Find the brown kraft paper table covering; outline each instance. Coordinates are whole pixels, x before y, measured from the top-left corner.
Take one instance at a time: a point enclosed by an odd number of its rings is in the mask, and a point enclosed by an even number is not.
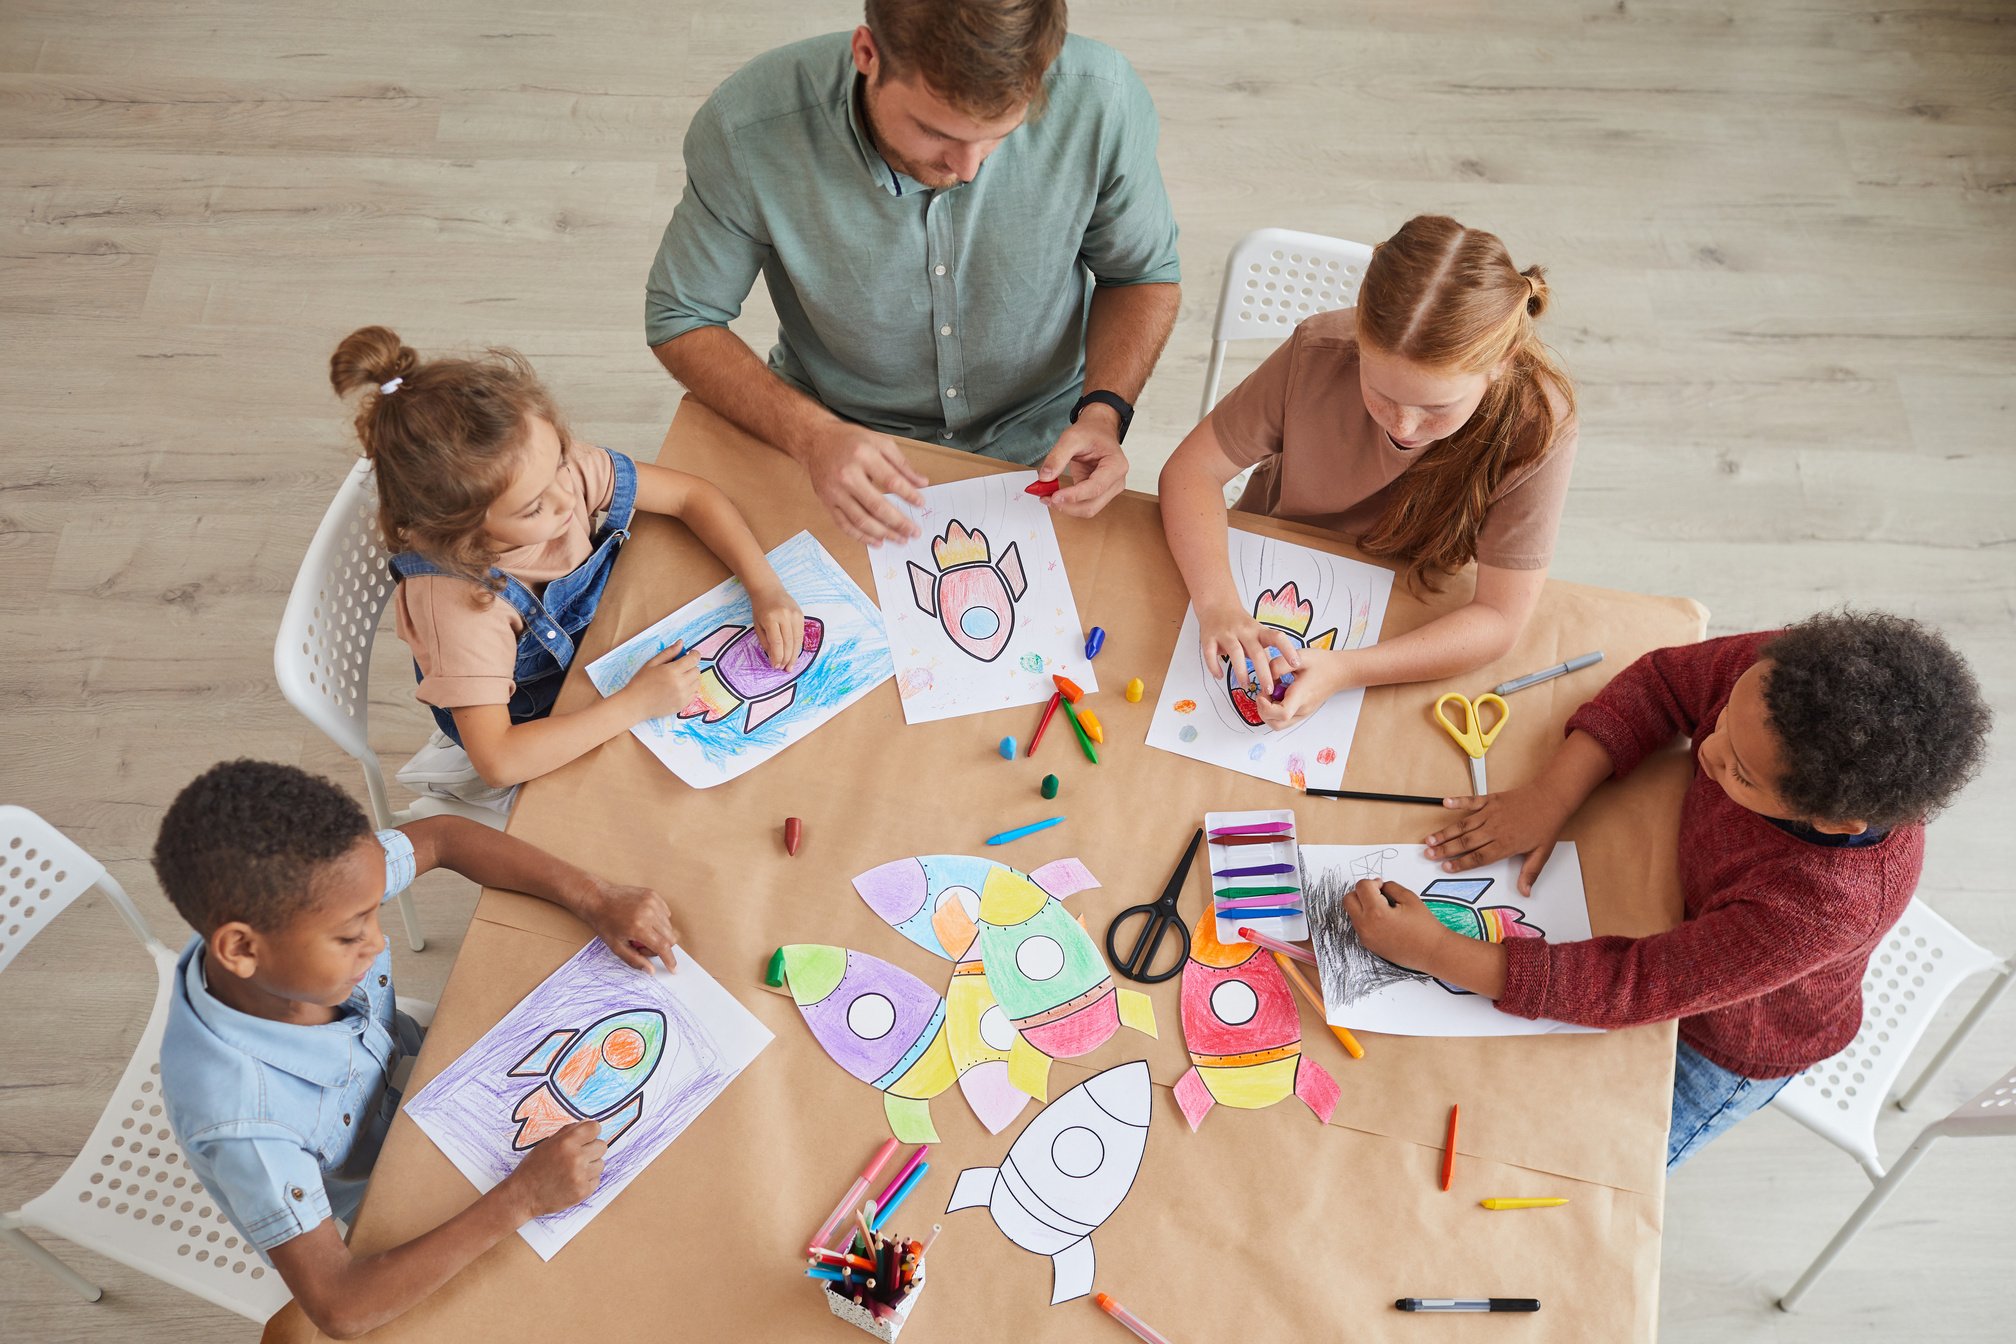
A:
[[[1037,758],[1000,759],[1000,737],[1026,745],[1040,705],[906,727],[893,681],[748,775],[705,791],[688,788],[627,733],[522,790],[510,831],[615,880],[653,886],[671,901],[684,946],[766,1023],[778,1040],[600,1216],[548,1264],[513,1235],[374,1338],[842,1340],[854,1336],[799,1273],[805,1240],[887,1132],[879,1095],[827,1060],[789,1000],[761,987],[769,952],[783,942],[827,942],[873,953],[937,984],[949,968],[881,923],[850,888],[854,873],[913,853],[983,853],[1023,869],[1076,854],[1103,884],[1068,901],[1098,939],[1120,908],[1155,897],[1205,811],[1294,806],[1303,843],[1418,843],[1439,821],[1437,809],[1319,799],[1144,746],[1145,733],[1187,602],[1151,497],[1127,492],[1093,520],[1055,519],[1081,621],[1107,629],[1094,702],[1108,735],[1095,766],[1054,723]],[[1339,1079],[1343,1097],[1328,1127],[1292,1097],[1262,1112],[1215,1108],[1192,1135],[1168,1090],[1187,1066],[1174,979],[1151,987],[1160,1039],[1124,1029],[1092,1055],[1054,1067],[1051,1098],[1106,1066],[1146,1057],[1156,1083],[1151,1136],[1133,1192],[1095,1237],[1098,1286],[1180,1341],[1415,1338],[1421,1324],[1391,1306],[1397,1296],[1537,1296],[1539,1315],[1441,1318],[1437,1339],[1652,1340],[1655,1328],[1673,1027],[1523,1039],[1420,1039],[1361,1033],[1367,1058],[1353,1062],[1307,1010],[1303,1047]],[[1495,664],[1447,683],[1375,688],[1366,695],[1345,786],[1436,795],[1467,790],[1467,760],[1429,719],[1431,703],[1601,647],[1605,663],[1512,696],[1514,721],[1489,754],[1498,788],[1529,778],[1546,760],[1570,711],[1645,650],[1702,636],[1700,605],[1550,581],[1518,648]],[[959,1169],[996,1165],[1037,1105],[997,1136],[985,1132],[954,1087],[935,1101],[931,1170],[891,1225],[908,1235],[946,1224],[905,1338],[983,1340],[1125,1338],[1087,1299],[1050,1307],[1051,1265],[1004,1240],[982,1208],[942,1213]],[[1678,919],[1674,830],[1689,763],[1677,747],[1597,793],[1565,832],[1579,844],[1595,933],[1649,934]],[[587,931],[559,908],[493,889],[482,897],[410,1085],[417,1091],[577,949]],[[715,481],[741,506],[766,549],[809,528],[872,597],[868,553],[834,529],[795,466],[688,399],[670,428],[659,460]],[[580,667],[724,578],[726,570],[677,522],[641,515],[556,709],[575,709],[596,694]],[[466,1207],[474,1192],[405,1116],[396,1119],[350,1241],[360,1255],[400,1244]],[[1473,579],[1465,573],[1430,595],[1396,584],[1382,634],[1389,639],[1463,603]],[[936,482],[982,475],[999,464],[917,443],[911,459]],[[1345,554],[1352,549],[1316,530],[1239,514],[1236,525]],[[1463,1106],[1455,1189],[1437,1187],[1449,1103]],[[1568,1195],[1562,1209],[1492,1215],[1480,1197]],[[982,843],[993,831],[1062,813],[1064,825],[995,850]],[[291,1305],[267,1326],[268,1341],[317,1338]],[[1193,922],[1208,896],[1196,871],[1181,906]],[[801,853],[784,855],[782,821],[804,819]],[[1149,693],[1132,705],[1119,692],[1138,675]],[[1054,803],[1037,793],[1048,772],[1063,783]]]

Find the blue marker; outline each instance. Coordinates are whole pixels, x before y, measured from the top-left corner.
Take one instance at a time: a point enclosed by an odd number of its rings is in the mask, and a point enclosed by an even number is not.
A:
[[[1006,831],[988,837],[985,843],[989,845],[998,845],[1007,843],[1060,824],[1066,819],[1062,815]]]

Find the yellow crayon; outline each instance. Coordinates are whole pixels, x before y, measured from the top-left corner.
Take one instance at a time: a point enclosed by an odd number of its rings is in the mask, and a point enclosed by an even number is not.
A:
[[[1564,1205],[1570,1202],[1565,1198],[1488,1198],[1481,1201],[1481,1206],[1486,1209],[1498,1211],[1556,1207]]]

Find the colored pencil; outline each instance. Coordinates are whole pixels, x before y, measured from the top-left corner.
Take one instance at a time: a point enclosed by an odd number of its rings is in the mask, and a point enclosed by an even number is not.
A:
[[[1311,965],[1317,964],[1315,956],[1306,949],[1260,934],[1245,925],[1237,928],[1237,936],[1244,941],[1269,951],[1284,954]]]
[[[821,1266],[807,1266],[806,1276],[832,1282],[843,1282],[847,1276],[841,1269]]]
[[[861,1175],[812,1238],[808,1248],[817,1250],[824,1247],[865,1193],[869,1185],[899,1145],[897,1140],[891,1138],[882,1145],[864,1168]]]
[[[928,1156],[930,1144],[920,1144],[892,1178],[876,1200],[878,1207],[886,1208],[891,1198],[904,1183],[911,1173]]]
[[[1006,831],[988,837],[985,843],[989,845],[998,845],[1007,843],[1060,824],[1066,819],[1062,815]]]
[[[1455,1160],[1460,1106],[1453,1103],[1449,1115],[1445,1145],[1445,1152],[1442,1166],[1440,1187],[1443,1192],[1449,1191],[1452,1183]]]
[[[918,1254],[920,1264],[942,1231],[942,1224],[934,1224],[930,1236],[923,1242],[922,1247]]]
[[[1029,743],[1025,756],[1033,756],[1044,733],[1062,698],[1061,692],[1054,692],[1040,719],[1038,728]]]
[[[1094,763],[1098,762],[1097,752],[1079,719],[1070,697],[1066,697],[1063,702],[1064,713],[1071,725],[1088,760]]]
[[[1565,1198],[1554,1197],[1552,1198],[1488,1198],[1480,1201],[1481,1207],[1494,1211],[1548,1208],[1566,1205],[1569,1201]]]
[[[1308,999],[1320,1016],[1327,1016],[1327,1010],[1320,995],[1304,976],[1292,960],[1277,952],[1271,954],[1286,976]],[[1325,1021],[1352,1059],[1364,1059],[1364,1050],[1350,1030]]]
[[[1305,795],[1319,797],[1379,801],[1440,807],[1445,800],[1441,797],[1400,794],[1372,791],[1315,788],[1303,789]]]

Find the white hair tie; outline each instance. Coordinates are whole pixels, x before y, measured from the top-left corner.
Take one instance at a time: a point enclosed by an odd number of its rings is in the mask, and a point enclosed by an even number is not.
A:
[[[396,376],[379,385],[379,392],[384,395],[389,395],[397,391],[403,385],[403,377]]]

